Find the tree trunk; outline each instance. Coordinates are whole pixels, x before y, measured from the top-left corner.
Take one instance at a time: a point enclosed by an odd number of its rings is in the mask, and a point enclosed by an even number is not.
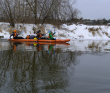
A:
[[[35,24],[37,24],[37,0],[35,0],[35,9],[34,7],[35,15],[34,13],[35,19]]]
[[[15,27],[14,18],[13,18],[11,9],[10,4],[8,0],[6,0],[7,5],[6,3],[5,5],[7,9],[8,14],[10,22],[10,25],[13,27]]]

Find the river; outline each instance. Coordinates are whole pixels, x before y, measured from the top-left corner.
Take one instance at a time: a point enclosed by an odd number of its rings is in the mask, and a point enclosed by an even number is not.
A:
[[[6,40],[0,40],[0,93],[110,93],[110,45],[110,41],[106,41],[86,40],[74,40],[69,43],[71,44],[40,44],[33,42],[35,43],[26,42],[28,43],[16,43],[10,42]]]

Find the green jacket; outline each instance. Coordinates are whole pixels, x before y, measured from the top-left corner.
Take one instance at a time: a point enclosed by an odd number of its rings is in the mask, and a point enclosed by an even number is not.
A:
[[[54,33],[49,32],[49,38],[50,40],[55,38],[53,38]]]

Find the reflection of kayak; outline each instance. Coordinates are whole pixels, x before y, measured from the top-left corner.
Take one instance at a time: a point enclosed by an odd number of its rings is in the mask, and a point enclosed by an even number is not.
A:
[[[46,45],[56,45],[54,44],[61,45],[67,45],[67,46],[71,44],[65,43],[56,43],[46,42],[48,43],[44,42],[21,42],[27,44],[27,45],[31,44],[35,44]]]
[[[69,40],[71,39],[60,39],[52,40],[42,39],[38,40],[32,39],[12,39],[10,40],[9,38],[9,41],[20,42],[41,42],[54,43],[63,43],[71,41]]]

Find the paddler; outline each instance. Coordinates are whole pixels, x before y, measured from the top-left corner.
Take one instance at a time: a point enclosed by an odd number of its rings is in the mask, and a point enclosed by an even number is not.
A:
[[[49,35],[48,39],[51,40],[57,40],[52,36],[56,33],[54,32],[53,34],[52,30],[49,31]]]
[[[42,30],[38,30],[36,34],[37,34],[37,39],[41,39],[42,36],[41,31]]]
[[[10,40],[12,35],[13,37],[13,39],[17,39],[18,35],[16,32],[16,30],[14,30],[14,31],[10,36]]]

